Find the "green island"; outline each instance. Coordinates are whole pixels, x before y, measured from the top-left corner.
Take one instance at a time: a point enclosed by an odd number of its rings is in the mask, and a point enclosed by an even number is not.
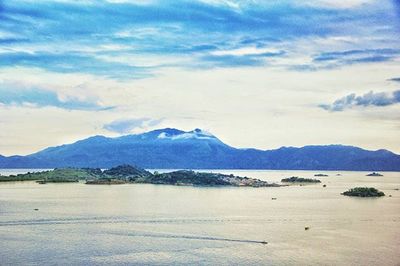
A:
[[[313,176],[318,177],[326,177],[329,175],[325,174],[316,174]]]
[[[293,176],[289,178],[285,178],[281,180],[281,182],[288,183],[320,183],[321,181],[317,179],[304,178],[296,177],[298,176]]]
[[[385,196],[385,194],[375,188],[371,187],[356,187],[342,193],[341,194],[346,196],[363,197],[380,197]]]
[[[217,173],[206,173],[187,170],[181,170],[165,173],[152,173],[143,169],[129,165],[122,165],[103,171],[97,168],[74,168],[56,169],[48,171],[22,174],[11,176],[1,176],[0,181],[17,181],[34,180],[41,184],[52,183],[62,183],[77,182],[80,180],[86,180],[86,184],[93,185],[106,185],[134,183],[153,184],[179,185],[190,186],[226,186],[249,187],[279,187],[281,185],[264,181],[257,179]]]
[[[366,175],[367,176],[384,176],[382,174],[375,172],[371,173]]]
[[[50,183],[59,183],[76,182],[97,176],[98,173],[102,173],[100,169],[96,169],[84,168],[80,169],[72,168],[67,168],[63,169],[55,168],[57,169],[47,171],[37,172],[29,172],[25,174],[21,174],[5,176],[0,176],[0,182],[13,181],[36,181],[41,184]]]

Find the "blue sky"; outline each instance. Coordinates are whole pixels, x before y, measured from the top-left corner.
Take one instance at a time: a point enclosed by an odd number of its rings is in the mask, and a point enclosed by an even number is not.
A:
[[[36,67],[59,73],[85,73],[119,79],[144,78],[155,73],[158,69],[167,67],[200,68],[278,65],[292,69],[316,69],[326,67],[338,67],[342,65],[381,61],[392,61],[399,55],[400,51],[396,46],[399,30],[398,17],[395,11],[396,2],[381,2],[355,1],[354,6],[336,6],[324,5],[324,1],[177,1],[170,2],[164,1],[9,1],[2,4],[1,11],[0,42],[4,52],[0,54],[0,63],[2,67],[13,66]],[[325,38],[340,37],[365,38],[369,39],[367,43],[360,43],[356,46],[344,45],[336,50],[331,48],[327,51],[320,46],[307,52],[312,62],[279,64],[279,58],[283,57],[287,58],[301,52],[301,47],[297,47],[296,40],[307,38]],[[221,51],[230,51],[249,47],[259,48],[252,53],[230,54],[221,54]],[[146,56],[166,58],[146,62]],[[126,56],[133,60],[119,60],[115,59]]]
[[[353,0],[345,1],[311,0],[298,1],[216,0],[188,1],[120,0],[48,1],[16,0],[12,1],[0,1],[0,119],[1,133],[0,154],[28,153],[49,146],[71,141],[94,134],[114,135],[140,132],[158,127],[203,128],[214,133],[230,144],[241,147],[275,148],[284,145],[328,144],[333,143],[351,144],[373,149],[386,148],[400,152],[400,144],[396,138],[399,128],[399,103],[398,98],[400,71],[400,1]],[[383,129],[386,141],[374,142],[377,126]],[[36,127],[48,133],[35,133]],[[287,125],[295,125],[295,129],[288,131]],[[345,129],[336,130],[341,123]]]

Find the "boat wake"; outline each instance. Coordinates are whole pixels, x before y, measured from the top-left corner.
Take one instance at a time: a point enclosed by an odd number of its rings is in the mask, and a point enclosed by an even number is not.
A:
[[[193,235],[177,234],[173,234],[161,232],[136,231],[132,232],[132,231],[128,233],[116,232],[107,232],[107,234],[117,235],[122,236],[141,237],[154,238],[179,239],[196,240],[217,241],[232,242],[249,243],[264,244],[264,245],[269,243],[265,241],[254,240],[242,239],[225,238],[219,237],[205,236]]]
[[[0,227],[23,226],[57,225],[93,224],[127,224],[131,223],[144,224],[154,224],[183,223],[201,223],[224,222],[240,222],[242,219],[227,218],[229,219],[208,219],[204,218],[200,219],[153,219],[149,220],[139,219],[129,219],[118,217],[92,217],[88,218],[73,218],[51,219],[40,219],[26,220],[6,221],[0,222]],[[266,241],[218,237],[197,235],[180,234],[161,232],[139,231],[138,230],[125,232],[105,230],[102,233],[114,235],[134,237],[160,238],[171,239],[201,240],[206,241],[213,241],[236,242],[244,243],[265,244],[269,244]]]

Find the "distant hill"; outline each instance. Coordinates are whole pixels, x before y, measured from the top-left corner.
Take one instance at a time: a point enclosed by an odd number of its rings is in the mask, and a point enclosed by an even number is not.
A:
[[[134,164],[145,168],[186,169],[276,169],[299,170],[353,170],[376,171],[400,171],[400,156],[386,150],[369,151],[357,147],[338,145],[316,146],[307,146],[299,148],[285,147],[273,150],[239,149],[227,145],[211,134],[199,129],[187,132],[171,128],[167,128],[134,135],[130,135],[114,138],[110,138],[102,136],[94,136],[71,144],[48,148],[33,154],[25,156],[12,156],[8,157],[0,156],[0,168],[44,168],[67,167],[91,167],[108,168],[122,164]]]

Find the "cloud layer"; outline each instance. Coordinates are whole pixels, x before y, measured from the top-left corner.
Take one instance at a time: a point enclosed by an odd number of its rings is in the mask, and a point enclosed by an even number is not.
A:
[[[109,131],[118,133],[123,134],[132,133],[133,130],[138,129],[143,129],[150,128],[156,126],[161,123],[162,119],[156,120],[155,120],[148,118],[135,118],[133,119],[120,119],[116,120],[104,125],[103,128]]]
[[[335,112],[340,111],[358,106],[364,106],[362,107],[371,106],[377,106],[381,107],[395,104],[400,103],[400,90],[398,90],[390,93],[382,92],[375,93],[372,91],[360,96],[358,96],[354,93],[348,95],[342,98],[338,99],[331,104],[325,105],[327,104],[320,105],[320,107],[326,110]]]
[[[393,22],[399,19],[393,7],[399,4],[395,1],[350,1],[347,10],[340,5],[331,4],[327,1],[304,1],[303,3],[286,0],[282,1],[191,1],[187,0],[169,1],[113,1],[97,0],[75,1],[37,1],[15,0],[2,3],[0,14],[0,67],[19,66],[40,68],[59,73],[85,73],[117,79],[133,79],[149,77],[159,70],[167,67],[198,68],[257,66],[283,67],[292,70],[314,69],[362,63],[392,61],[400,57],[397,42],[398,30]],[[323,51],[311,43],[329,37],[331,40]],[[299,63],[295,60],[279,61],[289,57],[303,58],[303,62]],[[245,49],[253,49],[253,53],[246,53]],[[307,45],[296,43],[305,40]],[[362,48],[354,50],[355,46]]]
[[[0,105],[9,106],[21,106],[38,108],[43,107],[55,107],[68,110],[76,110],[99,111],[109,110],[113,108],[101,105],[95,101],[88,100],[84,101],[74,97],[67,97],[63,99],[58,96],[56,92],[42,89],[34,88],[26,88],[4,87],[0,85]]]

